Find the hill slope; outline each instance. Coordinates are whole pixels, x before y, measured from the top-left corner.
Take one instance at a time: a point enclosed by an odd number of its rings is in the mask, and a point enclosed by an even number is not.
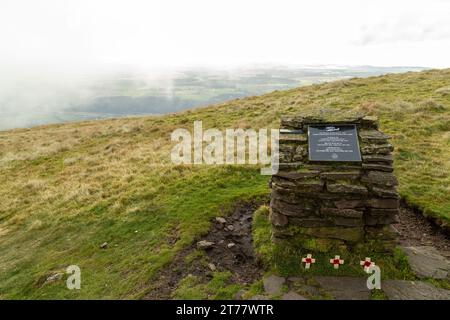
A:
[[[162,117],[147,117],[64,124],[0,132],[0,286],[0,298],[126,298],[141,297],[152,288],[151,280],[161,268],[173,259],[176,253],[208,230],[210,218],[218,215],[238,199],[266,195],[268,178],[259,174],[258,168],[249,166],[174,166],[170,162],[170,133],[180,126],[191,130],[193,121],[202,119],[204,128],[276,128],[281,114],[297,113],[314,108],[325,107],[338,110],[358,109],[380,117],[382,130],[392,135],[395,152],[395,170],[400,182],[399,191],[408,202],[447,224],[450,218],[450,69],[333,82],[237,100]],[[82,273],[82,290],[69,290],[59,282],[45,282],[49,276],[62,272],[72,263],[80,266]],[[106,249],[99,248],[104,241],[108,243]]]

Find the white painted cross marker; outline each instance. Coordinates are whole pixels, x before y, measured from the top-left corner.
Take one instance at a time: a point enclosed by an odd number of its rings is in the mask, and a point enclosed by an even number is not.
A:
[[[333,264],[334,268],[337,269],[339,268],[339,265],[343,265],[344,264],[344,260],[339,258],[341,257],[338,255],[336,255],[334,259],[330,259],[330,263]]]
[[[311,265],[311,264],[315,263],[315,259],[314,258],[313,259],[311,254],[307,254],[306,258],[302,258],[302,262],[305,263],[305,269],[309,269]]]
[[[371,258],[370,257],[366,257],[364,261],[360,261],[360,265],[364,267],[364,271],[367,273],[369,273],[369,271],[370,267],[375,265],[375,263],[371,261]]]

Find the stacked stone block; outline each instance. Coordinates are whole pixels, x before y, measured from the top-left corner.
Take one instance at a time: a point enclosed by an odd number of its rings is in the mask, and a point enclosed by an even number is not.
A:
[[[399,197],[396,189],[397,181],[393,173],[393,146],[388,142],[389,137],[378,130],[378,122],[377,118],[356,114],[343,114],[339,115],[322,113],[318,115],[283,117],[281,121],[281,129],[287,129],[290,133],[280,130],[280,168],[278,173],[272,176],[271,185],[271,208],[272,238],[275,242],[290,241],[309,250],[328,251],[334,248],[343,249],[350,249],[369,244],[375,251],[390,251],[395,245],[395,237],[389,225],[396,222],[399,208]],[[317,124],[355,124],[358,133],[362,162],[313,162],[308,160],[308,126]]]

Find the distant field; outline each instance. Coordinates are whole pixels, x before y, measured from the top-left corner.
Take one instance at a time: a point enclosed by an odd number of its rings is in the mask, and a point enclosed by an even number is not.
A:
[[[229,100],[262,94],[277,90],[283,90],[306,85],[356,77],[365,77],[390,73],[421,70],[424,68],[410,67],[391,67],[387,68],[373,67],[319,67],[260,67],[225,70],[189,69],[165,74],[153,75],[151,71],[138,73],[134,72],[111,73],[101,77],[93,76],[71,85],[68,92],[58,90],[59,84],[55,84],[56,88],[48,87],[25,87],[15,92],[0,95],[0,130],[47,124],[138,115],[166,114],[198,106],[204,106]],[[41,97],[47,93],[46,99]]]
[[[170,163],[170,132],[181,127],[191,130],[194,120],[203,120],[203,128],[278,128],[280,116],[320,108],[336,110],[360,110],[380,118],[381,130],[391,135],[395,151],[395,172],[400,182],[399,190],[402,197],[428,215],[438,218],[445,224],[450,223],[450,69],[346,80],[308,86],[225,102],[215,105],[158,117],[138,117],[64,124],[0,132],[0,258],[0,298],[141,298],[152,288],[152,280],[179,252],[208,230],[212,217],[224,214],[235,201],[269,194],[268,177],[260,175],[257,166],[175,166]],[[63,271],[69,264],[77,264],[82,270],[82,291],[68,291],[62,282],[44,283],[51,274]],[[109,243],[106,249],[99,248],[103,242]]]

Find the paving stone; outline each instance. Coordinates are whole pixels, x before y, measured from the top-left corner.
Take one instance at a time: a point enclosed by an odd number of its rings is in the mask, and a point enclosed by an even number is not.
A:
[[[437,288],[428,283],[421,281],[390,280],[384,280],[381,285],[383,290],[390,300],[450,300],[450,290],[448,290]]]
[[[283,277],[278,276],[274,275],[270,275],[263,280],[265,292],[270,295],[276,295],[281,293],[281,290],[283,285],[286,281],[287,280]]]
[[[371,291],[367,287],[366,283],[367,279],[358,277],[344,277],[322,276],[317,276],[313,278],[322,288],[328,292],[337,300],[369,300],[371,295]]]
[[[248,300],[268,300],[268,297],[263,295],[256,295],[252,297]]]
[[[281,298],[281,300],[308,300],[308,299],[304,297],[293,291],[289,291],[289,292],[284,294]]]
[[[445,279],[449,276],[450,264],[448,260],[437,251],[434,247],[428,246],[419,246],[417,247],[404,247],[402,248],[408,257],[409,263],[412,269],[418,277],[423,278]]]

